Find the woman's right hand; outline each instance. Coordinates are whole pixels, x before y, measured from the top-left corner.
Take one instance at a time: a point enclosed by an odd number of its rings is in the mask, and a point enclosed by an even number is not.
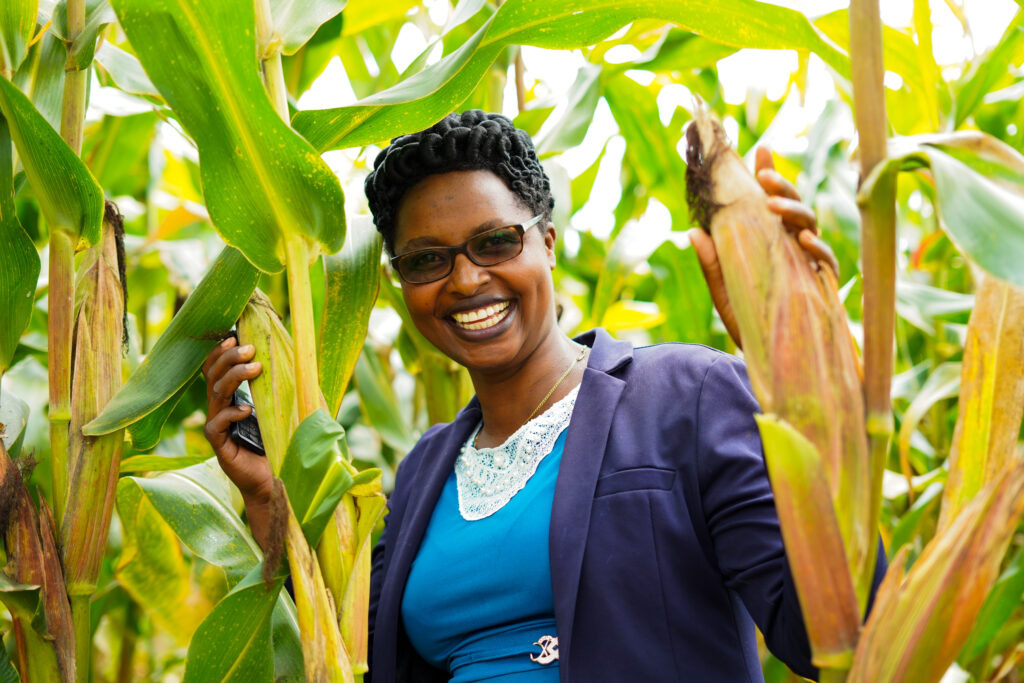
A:
[[[261,363],[252,361],[255,351],[252,345],[239,346],[235,337],[229,337],[216,346],[210,353],[202,367],[207,387],[208,411],[204,434],[213,448],[221,468],[242,493],[255,537],[260,540],[253,515],[253,511],[259,516],[269,506],[273,485],[273,475],[267,458],[237,444],[229,435],[230,425],[249,416],[253,408],[246,405],[232,405],[233,395],[243,381],[257,377],[261,371]]]

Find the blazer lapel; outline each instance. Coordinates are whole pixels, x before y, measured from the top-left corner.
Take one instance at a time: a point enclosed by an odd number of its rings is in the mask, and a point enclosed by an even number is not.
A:
[[[443,487],[461,447],[480,418],[479,403],[474,398],[452,423],[427,445],[428,452],[423,454],[421,466],[415,474],[416,482],[410,494],[402,519],[395,521],[400,524],[398,535],[388,551],[392,555],[386,564],[389,568],[382,586],[375,631],[375,664],[380,661],[376,677],[384,681],[393,680],[393,673],[389,675],[385,670],[394,667],[397,654],[398,628],[402,598],[407,577]],[[379,651],[376,647],[378,642],[384,646]]]
[[[549,531],[549,547],[555,615],[559,636],[560,666],[563,681],[567,679],[575,607],[594,494],[602,463],[614,412],[626,383],[610,374],[632,359],[632,348],[629,342],[616,342],[599,328],[578,338],[582,343],[592,343],[592,351],[580,388],[570,423],[557,479]]]

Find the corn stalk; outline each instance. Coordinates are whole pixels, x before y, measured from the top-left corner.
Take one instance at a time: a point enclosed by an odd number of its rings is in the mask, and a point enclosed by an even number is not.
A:
[[[894,427],[890,397],[893,366],[896,277],[895,179],[889,177],[878,184],[869,202],[860,206],[861,224],[861,248],[864,288],[864,396],[866,412],[865,428],[867,433],[871,463],[870,510],[870,528],[877,529],[881,506],[881,483]],[[862,182],[886,158],[888,128],[885,105],[882,27],[877,0],[852,0],[850,10],[851,61],[858,66],[852,70],[855,120],[859,138],[860,177]]]

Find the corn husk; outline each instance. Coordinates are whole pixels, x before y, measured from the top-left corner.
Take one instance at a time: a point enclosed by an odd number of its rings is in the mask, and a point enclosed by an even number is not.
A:
[[[123,322],[125,304],[118,258],[117,213],[108,209],[100,242],[89,250],[80,266],[76,288],[78,300],[75,328],[72,394],[72,413],[69,438],[69,479],[68,500],[61,530],[65,575],[69,595],[89,595],[95,591],[111,518],[123,442],[123,429],[99,437],[82,435],[82,427],[99,414],[121,386],[121,344],[124,331]]]
[[[277,505],[285,510],[280,517],[282,529],[271,531],[271,545],[282,542],[286,550],[294,588],[307,680],[354,681],[353,666],[338,623],[347,620],[360,621],[365,632],[366,613],[342,612],[337,608],[350,572],[352,550],[344,540],[349,536],[346,515],[341,505],[336,509],[319,545],[327,550],[323,569],[307,541],[290,505]],[[258,289],[243,312],[237,326],[239,343],[253,345],[263,368],[260,376],[249,383],[265,449],[275,475],[279,474],[292,436],[299,424],[295,387],[293,341],[268,300]],[[277,484],[274,498],[286,501],[287,496],[282,485]],[[268,558],[276,554],[275,549],[269,548]]]
[[[1,568],[7,579],[23,585],[38,586],[42,620],[12,613],[13,630],[23,675],[34,680],[58,680],[66,683],[75,679],[74,635],[69,601],[64,589],[64,579],[54,537],[53,517],[44,499],[41,514],[36,511],[16,464],[8,457],[6,449],[0,440],[0,493],[3,497],[2,533],[5,545],[7,564]]]
[[[1014,460],[1009,468],[992,479],[971,502],[964,507],[943,532],[933,538],[909,571],[904,574],[902,568],[907,552],[897,556],[879,591],[872,612],[861,637],[849,678],[850,683],[873,683],[880,680],[895,683],[927,683],[940,681],[968,638],[987,595],[998,577],[1002,558],[1024,510],[1024,462]]]
[[[775,496],[789,554],[817,553],[815,562],[791,563],[816,663],[826,667],[849,658],[871,586],[876,554],[876,532],[872,528],[871,483],[859,362],[831,269],[815,262],[785,230],[780,218],[766,207],[766,194],[728,142],[720,124],[698,103],[687,136],[687,186],[693,212],[715,243],[729,299],[735,313],[751,383],[765,416],[781,430],[764,439],[766,458],[775,491],[790,490],[808,498],[797,501]],[[812,499],[824,492],[812,487],[789,487],[779,478],[794,475],[789,430],[807,441],[806,456],[819,461],[830,507]],[[807,525],[792,509],[821,510],[831,507],[842,544],[829,539],[830,524]],[[786,525],[806,524],[811,533],[787,533]],[[840,623],[822,613],[822,609],[844,615]],[[845,548],[845,553],[821,554],[821,548]],[[855,609],[850,610],[849,597],[855,599]],[[805,545],[793,548],[791,540]]]
[[[255,358],[263,365],[260,376],[249,382],[264,445],[272,469],[275,475],[279,473],[291,435],[300,423],[295,396],[294,350],[291,338],[269,300],[258,288],[244,309],[237,325],[239,344],[252,344],[255,349]]]

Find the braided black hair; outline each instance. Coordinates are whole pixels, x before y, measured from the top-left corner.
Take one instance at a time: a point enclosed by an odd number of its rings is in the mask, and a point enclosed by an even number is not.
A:
[[[389,145],[377,155],[372,172],[365,179],[365,191],[376,227],[383,237],[385,247],[389,253],[394,253],[395,222],[398,206],[406,191],[428,175],[465,170],[489,170],[496,174],[523,203],[536,214],[544,214],[549,219],[554,205],[548,177],[541,166],[529,135],[514,126],[507,117],[478,110],[470,110],[460,114],[452,113],[426,130],[394,138]]]

